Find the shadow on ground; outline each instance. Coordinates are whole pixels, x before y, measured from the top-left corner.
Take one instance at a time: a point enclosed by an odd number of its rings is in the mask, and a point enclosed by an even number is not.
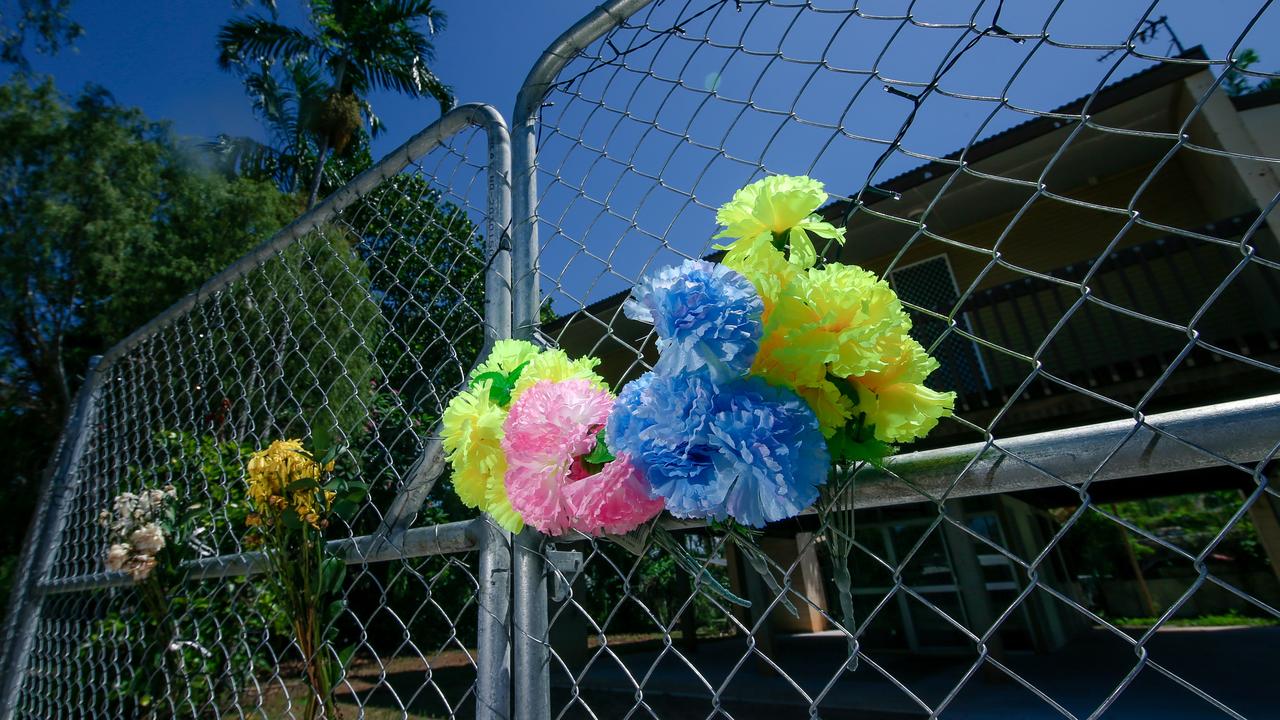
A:
[[[742,637],[698,642],[697,651],[684,655],[653,640],[593,649],[593,659],[576,673],[576,683],[562,666],[553,670],[552,718],[624,718],[772,720],[819,717],[829,720],[902,720],[929,716],[925,706],[935,707],[947,700],[942,719],[993,720],[1064,717],[1054,704],[1079,717],[1087,717],[1107,703],[1104,720],[1221,718],[1227,715],[1211,702],[1168,676],[1174,674],[1244,717],[1276,717],[1271,681],[1280,628],[1163,629],[1147,644],[1148,656],[1143,663],[1130,645],[1111,631],[1094,629],[1052,655],[1012,654],[1003,661],[1022,680],[993,678],[989,668],[975,666],[976,656],[930,656],[869,652],[856,671],[843,670],[846,642],[838,635],[826,633],[780,637],[772,655],[776,664],[765,664]],[[382,665],[358,667],[340,700],[365,705],[369,718],[402,717],[402,707],[414,718],[474,716],[474,668],[464,653],[432,657],[430,671],[419,658],[397,658]]]

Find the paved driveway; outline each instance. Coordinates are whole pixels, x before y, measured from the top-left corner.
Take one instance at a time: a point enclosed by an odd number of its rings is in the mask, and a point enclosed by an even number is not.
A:
[[[911,697],[933,707],[941,703],[971,670],[974,658],[938,657],[873,652],[856,672],[843,672],[844,639],[824,633],[780,638],[774,654],[783,673],[770,672],[742,639],[703,641],[688,663],[671,649],[621,650],[615,655],[601,654],[586,671],[581,683],[581,698],[595,711],[589,714],[573,701],[563,670],[553,671],[556,710],[571,708],[563,717],[658,717],[668,720],[716,717],[717,706],[738,720],[785,720],[811,717],[870,720],[927,717],[927,711]],[[1173,720],[1230,717],[1212,704],[1158,670],[1157,666],[1179,676],[1247,718],[1280,718],[1280,695],[1275,680],[1280,653],[1280,628],[1164,629],[1148,645],[1148,664],[1135,672],[1139,659],[1128,644],[1108,631],[1094,629],[1052,655],[1012,654],[1005,663],[1031,685],[1076,717],[1088,717],[1124,685],[1102,717],[1108,720],[1148,719]],[[992,681],[979,668],[940,715],[943,719],[994,720],[1065,717],[1047,701],[1014,680]],[[633,680],[643,687],[637,700]]]

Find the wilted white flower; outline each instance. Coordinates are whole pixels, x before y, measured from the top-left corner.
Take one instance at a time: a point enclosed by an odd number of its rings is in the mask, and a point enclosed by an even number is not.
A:
[[[104,564],[108,570],[128,572],[135,582],[145,580],[157,565],[156,556],[166,545],[165,531],[158,521],[167,504],[176,497],[176,491],[170,484],[160,489],[150,489],[138,493],[122,492],[113,499],[111,511],[102,510],[98,517],[100,524],[108,529],[110,545],[104,555]]]
[[[107,551],[105,558],[105,564],[107,569],[113,571],[119,571],[123,569],[129,556],[130,548],[127,544],[119,543],[110,546]]]
[[[129,542],[139,554],[153,556],[159,552],[165,545],[165,538],[163,530],[157,523],[151,522],[132,532]]]
[[[126,568],[134,582],[140,582],[148,578],[156,563],[156,559],[151,556],[140,556],[134,558],[129,561]]]

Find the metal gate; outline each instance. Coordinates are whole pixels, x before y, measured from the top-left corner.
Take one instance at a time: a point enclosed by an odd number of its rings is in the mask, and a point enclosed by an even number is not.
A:
[[[253,578],[263,559],[240,542],[244,498],[236,494],[247,450],[304,430],[306,413],[323,412],[357,429],[347,450],[376,492],[329,544],[349,564],[339,631],[355,648],[340,684],[338,711],[365,717],[603,718],[776,717],[1265,717],[1273,703],[1246,667],[1223,673],[1233,655],[1265,664],[1279,615],[1280,531],[1271,479],[1280,442],[1280,316],[1280,245],[1271,214],[1280,199],[1274,108],[1280,78],[1241,61],[1280,19],[1269,1],[1250,8],[1174,9],[1204,19],[1209,48],[1183,46],[1157,1],[1136,10],[1070,2],[860,3],[611,0],[566,32],[533,67],[516,101],[510,140],[500,114],[484,104],[458,107],[266,243],[111,350],[87,375],[44,487],[5,626],[5,717],[109,717],[128,712],[163,717],[291,717],[299,655],[262,612]],[[663,521],[702,568],[693,573],[650,544],[502,532],[483,517],[454,523],[436,424],[446,402],[493,340],[514,337],[596,356],[615,385],[646,370],[655,356],[653,333],[621,314],[624,293],[648,273],[683,259],[713,255],[714,210],[740,186],[771,173],[807,174],[825,181],[833,199],[819,213],[848,227],[849,243],[829,256],[890,274],[943,254],[954,283],[944,303],[907,304],[931,347],[968,360],[943,380],[959,393],[955,417],[883,469],[862,468],[839,513],[808,512],[761,534],[762,562],[745,557],[716,525]],[[129,576],[103,570],[99,513],[118,492],[179,484],[204,522],[185,580],[169,599],[177,670],[148,679],[159,692],[124,702],[117,693],[143,661]],[[1209,526],[1156,524],[1151,504],[1193,493]],[[1219,613],[1251,626],[1234,634],[1172,632],[1184,617]],[[1111,552],[1112,576],[1080,576],[1077,552]],[[847,598],[830,581],[837,563],[854,578]],[[736,607],[707,586],[714,580],[750,602]],[[1246,545],[1271,572],[1241,571]]]

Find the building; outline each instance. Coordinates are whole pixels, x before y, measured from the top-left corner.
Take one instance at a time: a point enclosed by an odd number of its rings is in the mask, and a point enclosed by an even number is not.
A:
[[[1083,113],[1084,97],[863,192],[857,206],[840,201],[822,210],[827,219],[847,226],[847,241],[835,256],[884,275],[913,310],[914,332],[943,362],[934,384],[958,392],[957,411],[970,425],[948,422],[912,450],[980,441],[985,427],[1000,438],[1130,417],[1135,404],[1152,413],[1280,392],[1280,375],[1247,360],[1280,363],[1280,277],[1261,263],[1248,261],[1238,243],[1249,229],[1257,257],[1280,261],[1280,237],[1273,219],[1258,221],[1280,191],[1275,164],[1248,159],[1280,156],[1280,89],[1230,97],[1219,88],[1192,114],[1215,78],[1203,65],[1168,61],[1107,86],[1092,99],[1085,124],[1055,118]],[[882,564],[853,558],[855,609],[859,618],[879,607],[864,642],[918,653],[972,645],[928,605],[980,627],[1002,613],[1023,589],[1023,575],[1008,558],[951,527],[936,525],[936,505],[910,505],[858,513],[857,537],[891,565],[916,548],[903,577],[917,595],[898,594],[883,604],[896,582]],[[1064,488],[949,502],[948,515],[1019,558],[1036,557],[1058,531],[1060,512],[1080,499]],[[546,326],[566,350],[600,356],[605,376],[618,382],[638,375],[637,349],[653,359],[647,327],[624,318],[619,294]],[[820,539],[802,522],[769,532],[762,545],[782,567],[795,567],[791,582],[816,604],[795,614],[775,607],[767,627],[784,632],[824,630],[836,604]],[[1108,582],[1110,597],[1100,597],[1058,549],[1040,566],[1040,580],[1079,602],[1117,614],[1148,615],[1180,597],[1189,580],[1147,581],[1130,545],[1117,534],[1114,546],[1127,549],[1133,576]],[[1081,615],[1037,590],[1001,624],[1004,649],[1052,651],[1086,624]],[[1206,470],[1166,477],[1111,481],[1090,491],[1095,504],[1177,495],[1247,491],[1243,473]],[[1222,575],[1263,599],[1280,600],[1280,522],[1265,495],[1248,514],[1271,564],[1265,572],[1220,567]],[[1182,609],[1187,613],[1239,610],[1244,602],[1228,592],[1205,591]],[[759,578],[730,555],[730,578],[742,594],[759,593]],[[1184,57],[1206,57],[1196,48]]]

